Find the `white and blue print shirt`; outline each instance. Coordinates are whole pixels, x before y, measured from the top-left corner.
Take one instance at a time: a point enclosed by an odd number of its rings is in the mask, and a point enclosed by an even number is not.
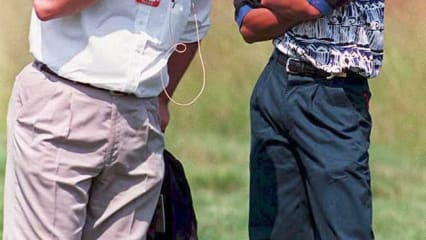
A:
[[[318,68],[331,73],[340,73],[349,70],[357,73],[368,78],[372,78],[377,76],[382,65],[383,57],[384,4],[384,0],[354,0],[350,1],[334,0],[308,0],[311,4],[319,9],[324,15],[320,18],[315,20],[302,23],[294,27],[281,37],[274,40],[275,47],[282,52],[292,57],[302,59],[311,63]]]

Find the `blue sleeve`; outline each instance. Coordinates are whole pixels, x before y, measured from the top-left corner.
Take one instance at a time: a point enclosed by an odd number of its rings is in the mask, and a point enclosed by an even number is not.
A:
[[[316,8],[320,11],[322,15],[326,15],[332,12],[333,11],[333,7],[329,4],[327,0],[308,0],[308,1],[312,6]]]
[[[250,5],[246,4],[248,5],[243,5],[240,9],[239,7],[238,13],[235,20],[238,25],[238,26],[240,29],[244,18],[247,14],[247,13],[253,9]]]

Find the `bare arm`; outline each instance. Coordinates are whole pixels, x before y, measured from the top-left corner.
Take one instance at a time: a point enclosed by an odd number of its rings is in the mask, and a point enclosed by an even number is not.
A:
[[[270,40],[282,35],[292,27],[299,22],[292,20],[288,20],[279,16],[279,15],[269,9],[265,8],[257,8],[252,10],[246,15],[240,28],[240,32],[246,42],[251,43]]]
[[[68,16],[79,12],[95,3],[98,0],[33,0],[33,6],[36,14],[40,20],[45,21],[56,18],[61,17]]]
[[[167,93],[172,96],[180,81],[190,64],[193,58],[197,51],[198,47],[198,42],[193,42],[195,43],[190,43],[186,44],[187,48],[185,52],[181,53],[175,51],[171,56],[168,62],[169,83],[166,89]],[[168,124],[170,117],[169,109],[168,108],[169,100],[167,96],[163,91],[159,97],[160,110],[161,128],[164,132]]]
[[[262,0],[262,8],[257,8],[252,10],[245,16],[240,29],[242,35],[246,42],[251,43],[261,41],[270,40],[282,35],[292,27],[304,21],[315,19],[321,16],[321,13],[314,7],[305,0]]]
[[[263,7],[270,9],[281,17],[287,19],[292,19],[299,22],[309,20],[315,19],[321,16],[321,14],[319,10],[313,6],[306,0],[262,0],[261,2]]]
[[[246,42],[253,43],[253,42],[270,40],[282,35],[294,26],[304,21],[311,20],[318,18],[323,14],[327,14],[333,10],[344,5],[349,4],[351,0],[327,0],[308,2],[308,0],[261,0],[261,7],[250,11],[245,17],[240,28],[241,33]]]

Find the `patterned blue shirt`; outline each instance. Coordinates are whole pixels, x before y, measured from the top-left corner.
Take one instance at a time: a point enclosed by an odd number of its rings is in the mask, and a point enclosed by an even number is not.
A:
[[[326,0],[309,0],[309,2],[320,10],[324,15],[320,18],[315,20],[302,23],[294,27],[283,36],[274,40],[275,47],[285,54],[295,58],[302,59],[311,63],[318,68],[331,73],[339,73],[350,70],[368,78],[372,78],[377,76],[382,65],[383,57],[384,4],[384,0],[353,0],[346,5],[339,7],[338,1]],[[333,6],[331,3],[338,3]]]

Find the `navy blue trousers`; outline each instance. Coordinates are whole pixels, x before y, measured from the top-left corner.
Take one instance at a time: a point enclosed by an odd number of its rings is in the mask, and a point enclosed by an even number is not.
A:
[[[371,121],[368,106],[370,95],[368,80],[354,74],[346,78],[321,79],[287,74],[283,65],[277,61],[274,53],[256,85],[251,98],[250,200],[249,235],[251,240],[368,240],[373,239],[370,178],[368,155]]]

